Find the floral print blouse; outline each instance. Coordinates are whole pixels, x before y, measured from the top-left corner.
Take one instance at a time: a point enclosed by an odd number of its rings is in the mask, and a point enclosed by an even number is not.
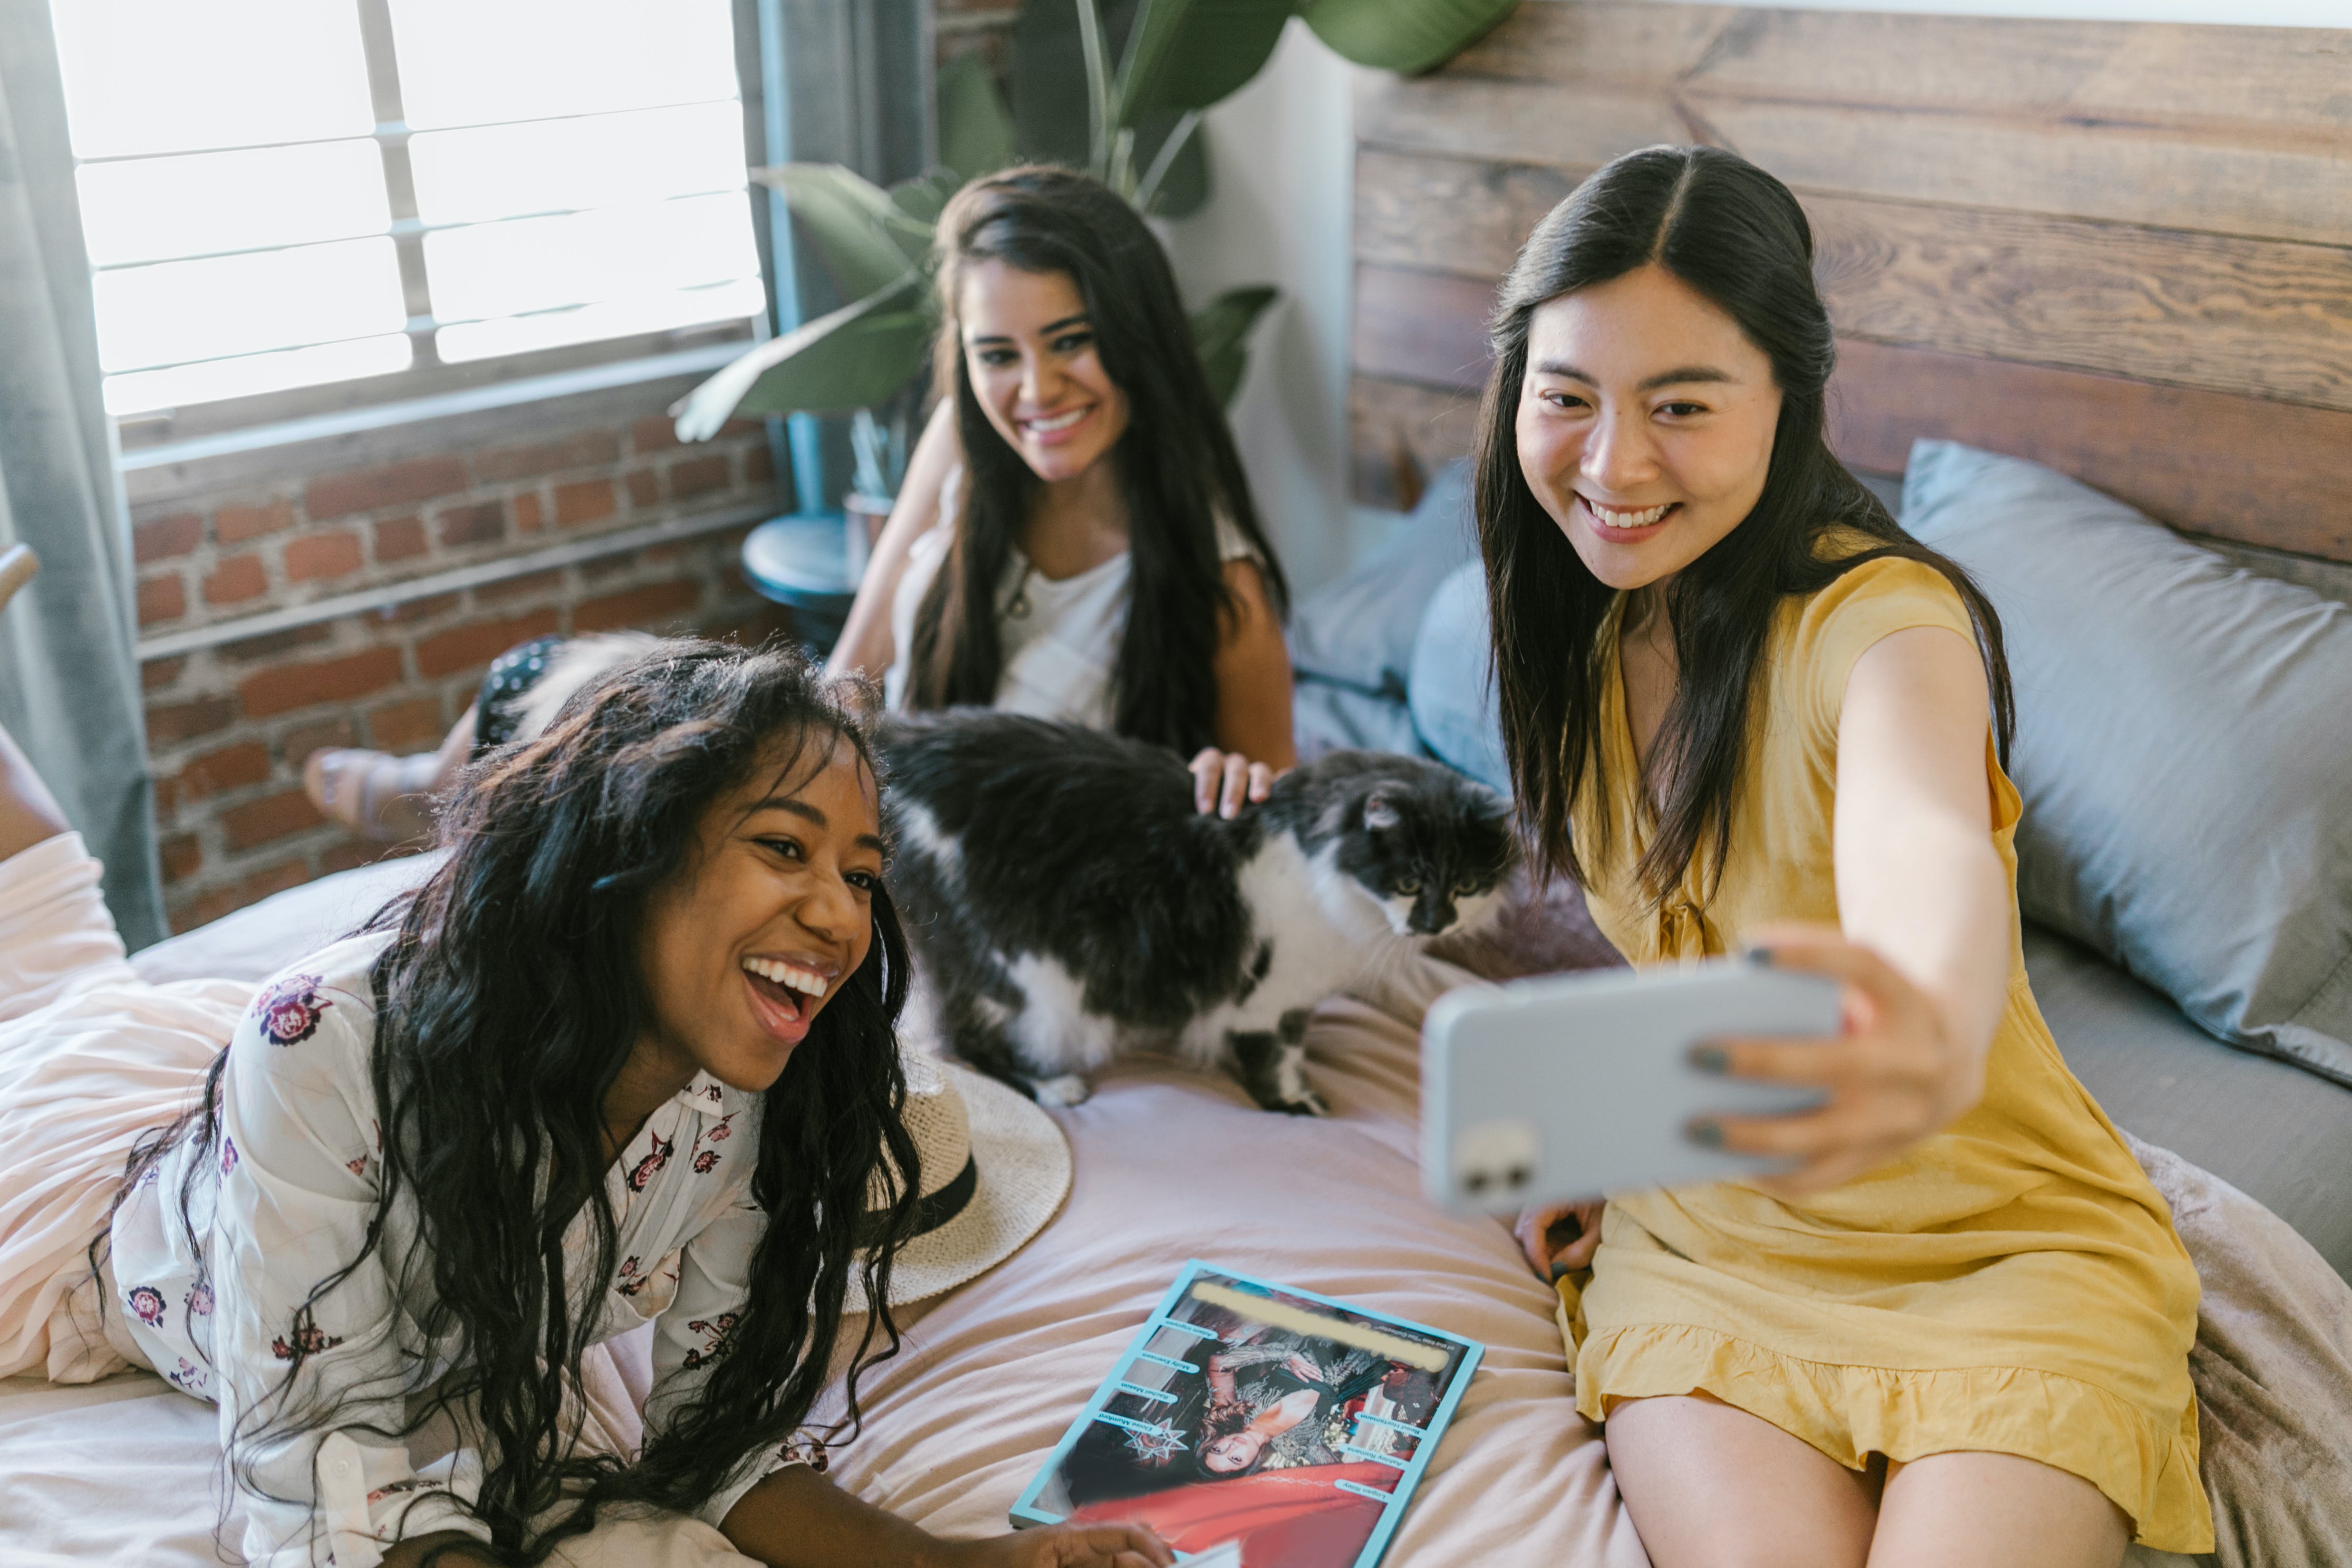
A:
[[[128,1331],[154,1368],[186,1393],[218,1403],[222,1438],[244,1469],[245,1555],[254,1568],[374,1568],[383,1543],[445,1529],[488,1534],[452,1498],[472,1495],[473,1456],[415,1473],[404,1445],[365,1429],[401,1427],[404,1358],[422,1355],[446,1368],[450,1346],[425,1346],[419,1330],[431,1270],[418,1269],[404,1296],[386,1260],[405,1257],[418,1241],[415,1210],[396,1205],[368,1262],[308,1306],[314,1288],[358,1255],[377,1201],[381,1136],[369,1069],[374,1023],[370,968],[390,936],[376,933],[331,946],[266,984],[227,1047],[219,1142],[205,1151],[184,1140],[121,1205],[112,1225],[111,1270]],[[766,1219],[750,1196],[761,1102],[702,1075],[650,1116],[606,1176],[617,1234],[614,1278],[571,1281],[579,1300],[602,1289],[601,1340],[654,1322],[654,1386],[645,1415],[648,1437],[691,1396],[726,1350]],[[793,1459],[783,1450],[755,1458],[698,1514],[714,1526],[756,1481]],[[286,1435],[266,1425],[284,1389],[298,1408],[333,1410],[326,1425]],[[590,1238],[584,1213],[568,1239],[568,1257],[583,1267]],[[186,1185],[192,1226],[182,1226],[176,1197]]]

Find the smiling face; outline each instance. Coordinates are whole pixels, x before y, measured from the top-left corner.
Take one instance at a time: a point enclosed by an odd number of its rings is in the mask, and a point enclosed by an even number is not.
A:
[[[1112,450],[1129,424],[1129,400],[1102,367],[1085,302],[1074,280],[1065,272],[1025,272],[992,258],[973,265],[962,275],[957,304],[967,371],[975,394],[993,427],[1040,478],[1051,484],[1083,475]]]
[[[1747,517],[1760,497],[1769,469],[1781,400],[1768,357],[1721,308],[1654,265],[1547,301],[1533,311],[1515,434],[1520,465],[1530,489],[1595,577],[1614,589],[1633,590],[1660,583],[1705,553]]]
[[[1266,1441],[1263,1434],[1245,1428],[1213,1439],[1201,1449],[1201,1462],[1203,1469],[1214,1474],[1230,1475],[1247,1470],[1256,1460]]]
[[[783,745],[772,745],[747,780],[705,809],[688,862],[650,897],[639,948],[654,1014],[654,1029],[632,1056],[632,1072],[684,1084],[699,1070],[740,1091],[760,1092],[774,1083],[817,1015],[864,962],[873,940],[872,900],[880,882],[884,860],[875,780],[848,741],[817,735],[795,767]],[[829,737],[822,766],[810,768]]]

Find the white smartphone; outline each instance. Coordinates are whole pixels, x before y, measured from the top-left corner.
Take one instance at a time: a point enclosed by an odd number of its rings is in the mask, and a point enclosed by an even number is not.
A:
[[[1781,1168],[1783,1162],[1700,1146],[1685,1130],[1698,1116],[1787,1113],[1821,1103],[1826,1093],[1815,1088],[1741,1081],[1701,1071],[1688,1061],[1694,1045],[1727,1035],[1826,1038],[1840,1030],[1840,992],[1833,980],[1738,959],[1721,959],[1665,970],[1552,976],[1449,991],[1429,1009],[1423,1029],[1423,1171],[1429,1196],[1452,1209],[1500,1212],[1598,1198],[1613,1192],[1719,1179]]]

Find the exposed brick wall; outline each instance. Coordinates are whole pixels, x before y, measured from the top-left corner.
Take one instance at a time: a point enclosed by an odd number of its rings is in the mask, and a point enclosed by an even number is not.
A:
[[[736,561],[743,528],[730,529],[147,662],[142,671],[167,909],[175,930],[188,928],[282,889],[385,852],[322,821],[301,793],[302,763],[320,746],[368,746],[400,753],[433,749],[469,703],[486,664],[507,646],[537,634],[635,627],[760,637],[784,627],[785,618],[745,586]],[[616,411],[610,401],[552,429],[509,417],[415,434],[439,450],[384,452],[355,464],[352,451],[244,459],[218,473],[130,474],[140,633],[145,638],[525,554],[548,545],[775,499],[763,428],[737,424],[707,445],[678,446],[661,409],[677,389],[653,386]]]
[[[963,53],[979,52],[985,55],[1001,81],[1009,66],[1011,33],[1023,0],[935,0],[934,19],[938,59],[942,62]]]

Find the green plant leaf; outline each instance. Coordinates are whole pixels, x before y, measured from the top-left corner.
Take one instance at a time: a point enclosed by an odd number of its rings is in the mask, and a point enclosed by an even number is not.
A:
[[[1280,294],[1269,286],[1253,286],[1230,289],[1191,316],[1192,332],[1213,391],[1221,405],[1229,405],[1240,385],[1247,365],[1248,340],[1253,328]]]
[[[950,168],[940,167],[895,183],[887,189],[892,203],[904,215],[933,229],[945,204],[966,182],[961,175]]]
[[[1205,109],[1236,91],[1265,68],[1290,16],[1299,10],[1299,0],[1149,0],[1140,16],[1139,33],[1128,43],[1118,85],[1121,123],[1132,125],[1147,110]]]
[[[1085,169],[1090,154],[1087,103],[1082,57],[1073,0],[1028,0],[1013,29],[1011,81],[1017,144],[1024,158]],[[1158,216],[1181,217],[1198,210],[1207,201],[1211,185],[1205,141],[1196,131],[1180,150],[1148,211]],[[1130,168],[1138,174],[1150,167],[1184,112],[1180,110],[1150,110],[1131,117],[1135,138]],[[1118,54],[1137,12],[1137,0],[1103,0],[1102,14],[1111,53]]]
[[[935,323],[919,308],[926,294],[919,280],[911,276],[750,350],[709,377],[669,409],[680,441],[709,440],[735,413],[841,413],[882,402],[921,370]]]
[[[1018,162],[1013,120],[983,55],[970,53],[955,57],[940,68],[937,88],[938,143],[941,162],[964,180],[976,179]]]
[[[889,192],[837,164],[793,163],[753,171],[754,179],[784,192],[792,214],[817,247],[843,296],[860,299],[904,277],[928,256],[932,225],[903,210]]]
[[[1307,0],[1299,13],[1328,47],[1354,63],[1413,76],[1443,64],[1489,31],[1515,8],[1518,0]]]

